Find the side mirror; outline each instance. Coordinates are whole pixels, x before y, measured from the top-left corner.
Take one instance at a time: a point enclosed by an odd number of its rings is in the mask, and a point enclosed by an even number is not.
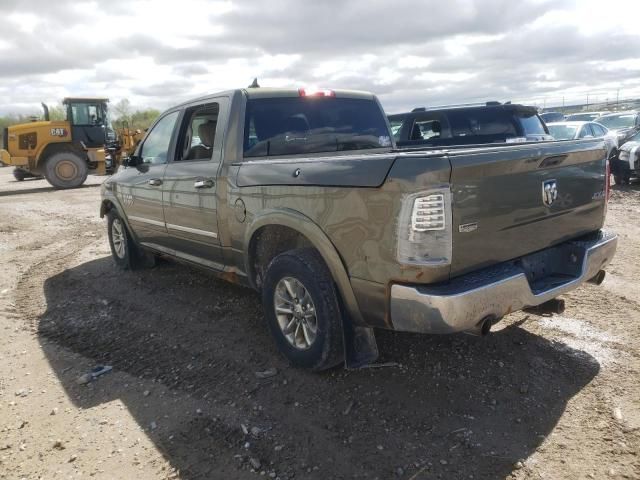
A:
[[[135,155],[132,155],[130,156],[124,160],[123,165],[126,167],[135,167],[142,164],[143,162],[143,158]]]

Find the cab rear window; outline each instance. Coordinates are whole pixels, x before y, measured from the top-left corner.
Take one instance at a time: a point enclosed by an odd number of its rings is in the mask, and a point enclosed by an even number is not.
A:
[[[392,146],[386,120],[377,103],[371,100],[328,97],[282,97],[284,98],[252,99],[247,100],[244,136],[244,157],[254,157],[287,155],[386,148]]]
[[[516,115],[520,122],[522,126],[524,135],[544,135],[546,134],[543,123],[540,119],[536,114],[516,113]]]

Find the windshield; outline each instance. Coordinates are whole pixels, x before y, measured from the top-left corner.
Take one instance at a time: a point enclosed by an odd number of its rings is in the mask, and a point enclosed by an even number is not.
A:
[[[391,147],[391,140],[385,116],[376,102],[372,100],[347,98],[323,97],[285,97],[281,98],[249,99],[247,103],[244,138],[244,157],[250,157],[317,153],[382,148]]]
[[[582,113],[578,114],[574,114],[570,115],[567,117],[567,121],[589,121],[594,120],[600,116],[599,114],[595,113]]]
[[[391,129],[391,132],[397,142],[399,140],[400,132],[403,122],[403,118],[393,118],[389,117],[389,121]]]
[[[640,132],[638,132],[627,140],[627,141],[640,142]]]
[[[556,140],[563,140],[574,139],[577,128],[577,126],[563,125],[547,125],[550,133]]]
[[[106,130],[106,138],[108,143],[116,142],[117,136],[112,124],[111,116],[109,111],[107,105],[103,105],[103,109],[104,123]]]
[[[629,128],[634,126],[635,122],[636,114],[621,114],[619,115],[614,115],[602,117],[598,119],[598,123],[599,123],[605,126],[609,129]]]

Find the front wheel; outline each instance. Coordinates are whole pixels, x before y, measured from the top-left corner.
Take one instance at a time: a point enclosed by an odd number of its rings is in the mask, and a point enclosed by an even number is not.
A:
[[[88,166],[86,160],[82,158],[76,153],[68,151],[55,153],[46,160],[44,168],[45,177],[50,184],[56,188],[61,189],[77,188],[85,182],[88,174]]]
[[[138,253],[137,248],[124,222],[115,210],[111,210],[107,215],[108,235],[109,243],[113,258],[116,264],[121,268],[125,270],[134,269],[139,266]]]
[[[299,249],[282,253],[272,260],[265,275],[262,294],[262,299],[267,322],[278,348],[293,366],[319,371],[333,367],[343,361],[342,319],[338,295],[331,274],[319,253],[312,249]]]

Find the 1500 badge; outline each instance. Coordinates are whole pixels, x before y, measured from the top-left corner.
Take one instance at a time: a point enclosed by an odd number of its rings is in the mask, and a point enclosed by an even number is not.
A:
[[[51,128],[50,133],[51,136],[58,136],[63,137],[67,136],[67,130],[64,128]]]

